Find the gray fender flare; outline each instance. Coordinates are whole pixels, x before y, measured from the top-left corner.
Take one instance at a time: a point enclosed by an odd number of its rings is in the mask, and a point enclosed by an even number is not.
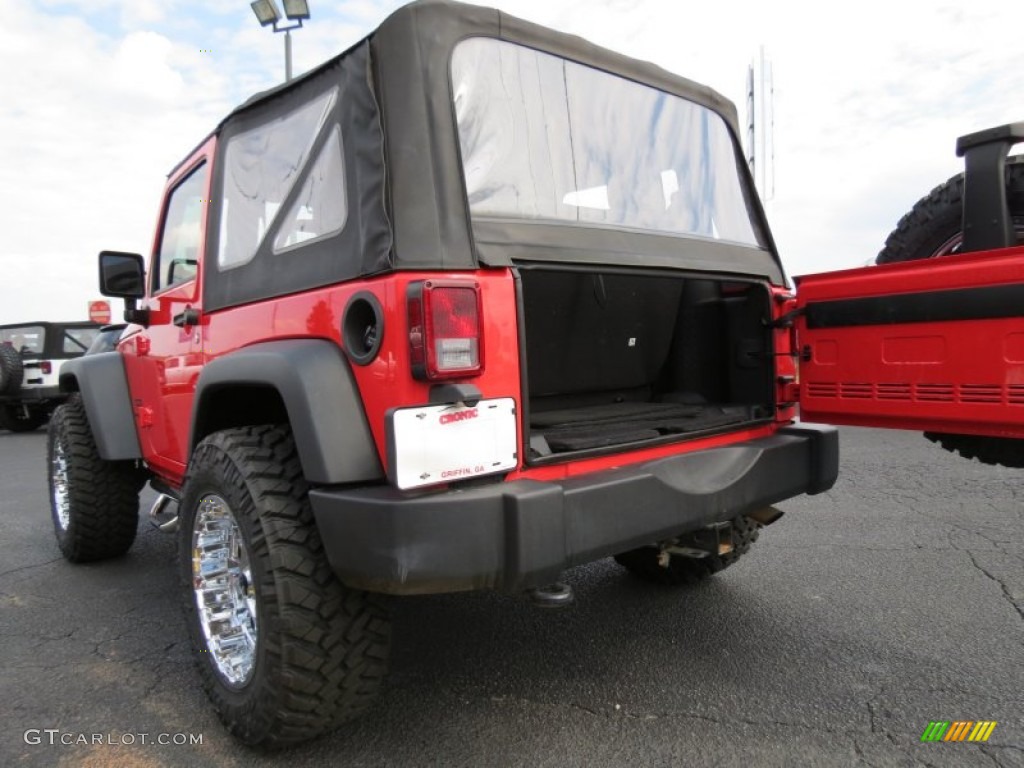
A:
[[[90,426],[100,457],[105,460],[129,460],[142,458],[123,358],[119,352],[112,351],[88,355],[65,362],[60,369],[59,381],[61,392],[80,392]]]
[[[190,442],[190,454],[204,432],[205,405],[217,391],[234,386],[271,387],[280,395],[286,410],[306,480],[315,484],[366,482],[382,479],[384,474],[363,407],[361,397],[347,360],[336,343],[321,339],[291,339],[258,343],[218,357],[205,365],[198,379],[193,408]]]

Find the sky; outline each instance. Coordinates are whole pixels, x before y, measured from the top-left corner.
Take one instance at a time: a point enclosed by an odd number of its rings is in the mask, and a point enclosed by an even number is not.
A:
[[[897,221],[920,197],[963,167],[953,150],[958,135],[1024,118],[1024,106],[1006,95],[1024,92],[1024,69],[1012,33],[1020,15],[1008,0],[862,2],[854,4],[736,0],[495,0],[483,3],[641,59],[710,86],[736,102],[743,121],[747,66],[764,50],[774,72],[774,189],[765,207],[787,271],[794,275],[863,265],[874,258]],[[98,298],[96,255],[102,249],[149,253],[166,175],[238,102],[284,79],[283,37],[259,26],[246,0],[0,0],[0,223],[0,322],[85,319],[88,300]],[[309,0],[313,18],[292,36],[296,74],[308,70],[366,35],[402,2],[391,0]]]

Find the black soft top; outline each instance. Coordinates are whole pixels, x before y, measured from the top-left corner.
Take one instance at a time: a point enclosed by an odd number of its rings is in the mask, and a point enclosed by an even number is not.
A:
[[[66,322],[54,321],[26,321],[17,323],[0,324],[0,330],[22,328],[32,326],[43,326],[45,330],[69,328],[97,328],[101,327],[99,324],[88,321],[70,321]]]
[[[654,64],[632,58],[598,46],[580,37],[559,32],[518,18],[498,10],[447,0],[416,0],[391,13],[378,28],[349,48],[293,80],[254,94],[223,119],[218,129],[237,114],[301,83],[335,64],[372,39],[390,38],[415,39],[420,43],[411,49],[401,49],[398,55],[411,61],[423,60],[417,53],[430,53],[433,47],[448,51],[461,39],[474,36],[484,36],[526,43],[533,41],[533,47],[645,83],[711,108],[726,118],[733,130],[738,130],[736,110],[733,103],[713,89],[672,73]]]
[[[473,37],[489,37],[530,47],[642,83],[707,107],[725,119],[739,153],[739,131],[735,106],[716,91],[651,64],[601,48],[579,37],[561,33],[492,9],[443,0],[418,0],[395,11],[370,35],[303,76],[253,96],[233,111],[217,127],[222,146],[235,135],[283,115],[329,89],[340,87],[340,99],[330,118],[341,127],[347,173],[348,224],[340,235],[303,248],[304,258],[274,265],[258,253],[249,268],[237,268],[219,274],[208,268],[207,299],[211,309],[397,269],[473,269],[535,259],[701,270],[762,277],[778,284],[785,279],[745,164],[740,163],[752,218],[765,248],[749,247],[723,242],[702,243],[692,257],[680,258],[680,237],[579,227],[552,227],[515,221],[471,224],[465,189],[451,88],[450,59],[457,42]],[[212,206],[206,254],[216,256],[220,210]],[[223,181],[223,161],[215,164],[214,189]]]
[[[41,327],[44,332],[43,348],[41,352],[24,352],[23,357],[30,359],[46,358],[51,359],[66,359],[80,356],[85,353],[85,348],[71,352],[64,352],[63,332],[68,329],[99,329],[102,325],[88,321],[26,321],[17,323],[0,324],[0,331],[13,330],[34,327]]]

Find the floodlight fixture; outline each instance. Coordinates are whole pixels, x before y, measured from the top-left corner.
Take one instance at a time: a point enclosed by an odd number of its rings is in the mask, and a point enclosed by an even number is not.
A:
[[[280,13],[274,0],[256,0],[251,3],[251,7],[259,22],[263,26],[275,25],[281,18]]]
[[[277,5],[274,0],[254,0],[250,5],[260,24],[264,27],[272,25],[274,33],[285,32],[285,61],[286,81],[290,81],[292,77],[292,59],[290,31],[303,27],[303,20],[309,20],[310,14],[308,0],[283,0],[285,15],[289,21],[294,23],[289,26],[279,27],[278,25],[281,20],[281,15]]]
[[[284,8],[284,14],[290,20],[295,21],[308,20],[310,17],[309,6],[307,0],[282,0]]]

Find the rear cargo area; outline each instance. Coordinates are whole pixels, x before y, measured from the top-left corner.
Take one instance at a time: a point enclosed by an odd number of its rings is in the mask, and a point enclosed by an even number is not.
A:
[[[772,357],[770,343],[770,294],[764,285],[711,278],[532,266],[520,269],[526,346],[528,434],[531,460],[553,459],[572,453],[676,439],[743,427],[771,416],[773,407]]]

